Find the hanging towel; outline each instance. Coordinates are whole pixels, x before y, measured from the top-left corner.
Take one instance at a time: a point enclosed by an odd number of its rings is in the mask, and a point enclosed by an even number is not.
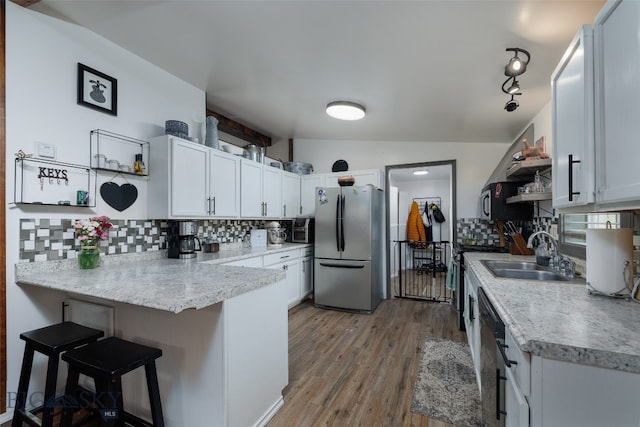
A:
[[[454,259],[450,259],[446,278],[446,288],[450,290],[456,290],[457,274],[457,264],[452,260]]]
[[[412,203],[410,211],[407,222],[407,240],[415,242],[426,242],[426,237],[425,233],[424,226],[418,204],[414,201]]]

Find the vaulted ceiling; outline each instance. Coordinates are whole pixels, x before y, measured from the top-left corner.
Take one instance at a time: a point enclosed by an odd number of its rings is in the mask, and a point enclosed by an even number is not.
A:
[[[604,0],[544,0],[312,1],[190,1],[42,0],[29,8],[82,25],[207,92],[207,107],[277,139],[293,138],[404,141],[512,142],[550,98],[549,77],[581,24],[592,23]],[[516,98],[521,106],[514,112],[503,110],[509,97],[500,90],[505,79],[504,68],[512,54],[504,49],[514,47],[526,49],[532,56],[527,72],[519,78],[522,95]],[[368,116],[359,122],[340,122],[323,113],[326,103],[342,99],[365,104]]]

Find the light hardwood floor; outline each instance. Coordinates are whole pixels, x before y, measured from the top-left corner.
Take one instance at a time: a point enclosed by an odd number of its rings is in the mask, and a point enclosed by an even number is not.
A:
[[[443,427],[451,425],[410,412],[410,406],[422,346],[426,335],[466,342],[466,333],[457,331],[454,308],[449,304],[399,299],[384,300],[372,315],[356,314],[315,308],[310,300],[289,311],[289,384],[284,391],[284,405],[269,423],[269,427],[314,426],[376,426],[387,427],[404,426]]]

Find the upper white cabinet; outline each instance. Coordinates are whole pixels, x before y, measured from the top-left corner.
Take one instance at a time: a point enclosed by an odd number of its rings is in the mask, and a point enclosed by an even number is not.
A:
[[[153,175],[149,182],[148,210],[150,217],[159,218],[224,217],[237,217],[239,213],[239,187],[240,175],[239,160],[234,156],[179,138],[167,135],[152,139],[152,148],[150,152],[150,161],[154,166]]]
[[[300,176],[300,199],[301,207],[300,216],[313,216],[315,213],[316,187],[325,187],[325,174],[310,174]]]
[[[572,41],[551,77],[552,103],[553,177],[553,206],[557,208],[583,205],[594,202],[595,171],[594,154],[594,83],[593,60],[593,32],[590,26],[584,24]]]
[[[241,174],[240,209],[242,217],[249,218],[253,218],[268,217],[277,218],[281,217],[282,203],[282,171],[278,169],[244,158],[241,161]]]
[[[301,201],[300,197],[301,193],[300,190],[301,180],[300,175],[284,171],[282,173],[282,212],[281,216],[284,218],[295,218],[301,214]]]
[[[210,188],[209,192],[208,209],[209,215],[215,217],[233,218],[240,216],[240,159],[236,156],[217,150],[211,150],[210,158],[209,179],[209,184]]]
[[[637,164],[640,157],[640,146],[636,141],[640,132],[640,97],[637,92],[640,85],[640,39],[639,35],[640,21],[640,2],[628,0],[608,2],[597,16],[595,23],[595,94],[597,173],[598,190],[595,200],[599,203],[635,202],[630,207],[639,207],[640,191],[640,174]]]

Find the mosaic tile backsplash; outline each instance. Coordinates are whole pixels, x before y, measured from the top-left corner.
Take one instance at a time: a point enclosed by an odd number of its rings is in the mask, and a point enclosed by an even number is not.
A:
[[[44,261],[76,258],[76,250],[80,243],[76,240],[73,225],[76,219],[53,219],[33,218],[20,220],[20,246],[19,261],[24,262]],[[110,231],[108,240],[101,242],[102,251],[106,255],[154,251],[166,249],[167,231],[167,220],[111,220],[113,227]],[[211,239],[220,243],[229,243],[240,242],[247,233],[254,228],[264,228],[264,221],[226,220],[200,220],[196,222],[198,226],[198,237],[202,239]]]
[[[457,244],[464,244],[466,243],[478,245],[495,245],[499,244],[499,237],[495,221],[476,218],[459,218],[456,223],[456,228]],[[517,227],[521,227],[528,232],[527,235],[533,232],[543,230],[549,232],[554,235],[557,235],[557,219],[548,217],[538,217],[530,221],[514,221]]]

